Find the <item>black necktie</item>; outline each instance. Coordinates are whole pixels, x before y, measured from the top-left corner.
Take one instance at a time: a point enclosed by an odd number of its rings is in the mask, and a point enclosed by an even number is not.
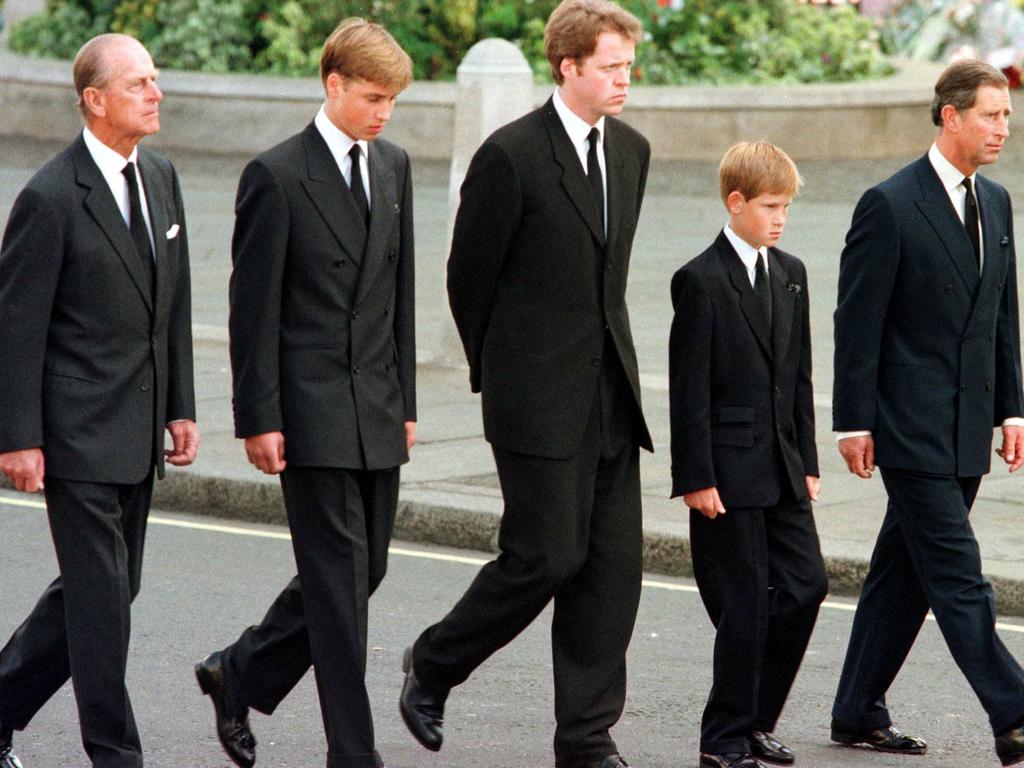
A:
[[[360,145],[355,143],[349,153],[351,160],[350,185],[350,189],[357,208],[361,215],[363,221],[368,229],[369,223],[369,205],[363,184],[362,177],[360,160],[361,152]]]
[[[760,252],[758,252],[755,270],[754,290],[768,324],[770,326],[772,322],[772,299],[771,290],[766,268],[764,262],[764,258]]]
[[[136,176],[134,163],[128,162],[121,171],[127,182],[129,197],[129,229],[139,257],[151,296],[153,295],[156,279],[154,262],[150,238],[142,211],[138,184]]]
[[[589,148],[587,158],[587,173],[602,225],[602,232],[605,228],[604,184],[598,157],[598,144],[600,136],[600,131],[596,127],[591,129],[588,135]]]
[[[976,198],[972,188],[970,177],[965,177],[962,183],[965,189],[964,223],[968,237],[974,250],[976,265],[981,269],[981,254],[979,230],[979,212]]]

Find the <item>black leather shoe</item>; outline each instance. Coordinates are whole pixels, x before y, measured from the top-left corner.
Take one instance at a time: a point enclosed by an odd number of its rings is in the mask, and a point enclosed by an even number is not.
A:
[[[220,652],[214,652],[195,666],[195,674],[199,685],[203,693],[211,698],[215,711],[217,735],[222,746],[230,759],[241,768],[252,768],[255,763],[255,752],[256,740],[250,729],[248,718],[248,708],[234,701],[231,696],[225,681]]]
[[[1003,766],[1007,766],[1024,763],[1024,726],[1019,726],[996,737],[995,742],[995,750]]]
[[[848,746],[864,745],[882,752],[913,755],[925,754],[928,745],[922,739],[905,735],[899,729],[892,725],[886,728],[872,729],[858,729],[833,718],[831,725],[831,741]]]
[[[629,764],[618,754],[613,754],[599,761],[590,763],[585,768],[629,768]]]
[[[772,733],[761,731],[754,731],[749,736],[751,753],[762,760],[781,765],[794,765],[795,757],[793,751],[774,737]]]
[[[12,738],[13,740],[13,732],[0,726],[0,768],[22,768],[22,764],[13,753]]]
[[[403,657],[403,671],[405,675],[400,698],[400,711],[407,728],[421,745],[432,751],[439,751],[443,741],[443,713],[446,696],[438,697],[429,693],[421,686],[414,673],[412,663],[412,647],[407,647]]]
[[[386,768],[383,762],[382,758],[380,754],[376,749],[373,753],[375,764],[375,768]]]
[[[719,754],[701,753],[699,764],[700,768],[767,768],[752,753],[735,753]]]

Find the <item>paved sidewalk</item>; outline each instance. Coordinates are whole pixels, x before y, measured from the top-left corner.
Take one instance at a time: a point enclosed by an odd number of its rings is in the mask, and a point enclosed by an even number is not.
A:
[[[492,549],[502,505],[489,449],[482,436],[478,398],[469,392],[466,370],[440,362],[448,321],[443,277],[447,235],[447,167],[415,162],[417,249],[418,339],[421,361],[418,375],[419,443],[403,473],[398,538]],[[232,435],[226,324],[229,247],[234,189],[245,158],[172,156],[182,175],[192,255],[197,389],[202,440],[198,462],[188,470],[172,470],[157,491],[157,506],[230,518],[283,521],[277,480],[262,476],[247,464],[241,444]],[[654,166],[633,255],[628,298],[642,376],[645,412],[655,440],[657,453],[641,455],[649,570],[675,574],[689,573],[688,515],[679,501],[670,501],[666,346],[671,312],[667,286],[673,270],[711,242],[725,218],[718,198],[714,164],[691,163]],[[799,255],[809,267],[818,441],[823,477],[816,517],[835,592],[856,593],[885,507],[881,480],[860,481],[845,471],[830,433],[832,325],[838,257],[855,201],[863,189],[900,167],[904,161],[802,163],[806,185],[792,210],[783,247]],[[999,613],[1024,615],[1024,528],[1019,523],[1024,479],[1009,476],[1000,464],[984,482],[972,518],[984,554],[986,571],[997,586]],[[0,228],[16,194],[34,170],[58,148],[20,140],[0,140]],[[1018,200],[1024,199],[1024,161],[1010,155],[991,171]]]

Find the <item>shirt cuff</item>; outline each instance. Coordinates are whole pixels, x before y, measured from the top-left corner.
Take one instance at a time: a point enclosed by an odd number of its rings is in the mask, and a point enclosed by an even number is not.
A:
[[[1013,426],[1024,426],[1024,417],[1010,417],[1005,419],[1002,423],[1002,427]]]
[[[869,437],[872,433],[868,430],[858,430],[856,431],[836,432],[836,441],[838,442],[848,438],[861,437]]]

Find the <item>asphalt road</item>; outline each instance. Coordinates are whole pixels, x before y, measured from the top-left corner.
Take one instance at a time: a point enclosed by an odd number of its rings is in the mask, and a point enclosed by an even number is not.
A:
[[[142,593],[135,604],[129,686],[150,768],[231,766],[222,755],[214,733],[212,711],[193,681],[191,665],[208,651],[230,642],[243,627],[258,620],[274,595],[293,573],[292,552],[285,529],[225,523],[153,512],[149,533]],[[377,722],[377,745],[391,768],[534,768],[553,765],[548,612],[512,644],[495,655],[448,700],[445,748],[437,755],[422,750],[406,732],[397,713],[401,651],[422,629],[451,606],[475,574],[485,555],[394,543],[388,577],[371,604],[369,685]],[[935,623],[928,622],[889,699],[900,726],[929,740],[930,754],[920,758],[897,757],[829,746],[827,728],[830,705],[852,617],[850,602],[830,599],[824,607],[801,674],[777,733],[797,750],[801,767],[896,766],[903,768],[956,768],[997,765],[985,716],[947,653]],[[625,757],[637,768],[679,768],[696,765],[698,723],[709,683],[712,631],[691,581],[659,577],[646,583],[630,654],[630,694],[624,716],[614,733]],[[0,492],[0,637],[5,639],[27,613],[56,568],[40,498]],[[313,768],[324,764],[324,742],[312,675],[308,675],[271,718],[253,713],[252,724],[259,741],[257,765],[279,768]],[[88,765],[80,746],[72,691],[68,684],[14,742],[26,768],[73,768]],[[1016,656],[1024,659],[1024,623],[1003,625],[1002,636]]]

